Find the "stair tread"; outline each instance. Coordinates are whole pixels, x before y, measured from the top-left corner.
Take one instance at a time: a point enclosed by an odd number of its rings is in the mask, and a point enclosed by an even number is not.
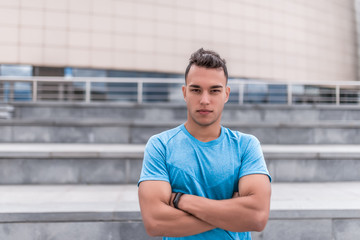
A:
[[[0,154],[11,153],[30,153],[28,154],[39,152],[46,153],[57,152],[64,153],[68,152],[79,153],[91,153],[98,152],[96,153],[107,152],[127,153],[138,152],[143,153],[146,144],[90,144],[68,143],[0,143]],[[360,153],[360,146],[355,144],[341,144],[313,145],[279,144],[262,144],[263,153],[296,153],[317,152],[340,153]]]
[[[21,185],[4,185],[0,186],[0,222],[35,221],[104,220],[141,219],[137,194],[137,186],[134,184],[130,185]],[[355,217],[359,218],[360,208],[360,182],[334,182],[330,183],[272,183],[271,218],[291,217],[296,218],[309,217],[307,218],[330,217]]]

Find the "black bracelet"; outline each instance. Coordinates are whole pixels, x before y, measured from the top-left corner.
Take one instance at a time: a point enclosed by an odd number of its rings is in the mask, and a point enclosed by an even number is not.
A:
[[[176,209],[180,209],[178,207],[178,205],[180,198],[184,193],[178,192],[175,194],[175,196],[173,200],[173,204]]]

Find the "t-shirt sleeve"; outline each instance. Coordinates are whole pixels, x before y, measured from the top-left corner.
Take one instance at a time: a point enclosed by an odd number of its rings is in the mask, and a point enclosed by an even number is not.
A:
[[[168,173],[166,165],[166,155],[165,146],[158,137],[151,137],[146,145],[144,153],[143,163],[140,177],[138,185],[143,181],[152,180],[157,180],[170,182]]]
[[[263,153],[261,147],[259,140],[255,137],[254,136],[250,136],[250,138],[246,148],[242,156],[242,161],[239,175],[239,179],[244,176],[252,174],[264,174],[268,176],[270,181],[272,180],[267,168]]]

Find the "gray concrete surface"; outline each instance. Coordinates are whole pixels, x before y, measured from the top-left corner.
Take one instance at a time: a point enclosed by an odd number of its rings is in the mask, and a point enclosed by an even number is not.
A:
[[[14,108],[13,106],[2,104],[0,104],[0,119],[11,119],[12,117],[12,115]]]
[[[89,104],[83,103],[13,103],[13,118],[0,121],[0,142],[5,143],[109,143],[113,144],[126,143],[145,143],[152,135],[176,126],[184,122],[186,118],[186,109],[185,104],[131,104],[93,103]],[[356,106],[305,106],[299,105],[295,106],[279,105],[230,105],[225,106],[223,114],[223,124],[233,129],[252,134],[258,137],[263,144],[360,144],[360,108]]]
[[[119,121],[115,119],[100,119],[44,120],[23,120],[14,119],[0,121],[0,133],[1,131],[0,142],[5,143],[104,143],[116,144],[125,143],[144,144],[153,135],[177,126],[183,123],[183,121],[173,121],[153,120],[149,121],[143,120],[139,120]],[[247,123],[224,121],[223,125],[229,128],[254,135],[264,144],[360,144],[360,121],[334,122],[311,122],[301,123],[297,122],[285,123],[261,123],[251,122]]]
[[[144,145],[120,144],[109,145],[103,144],[0,144],[0,184],[120,184],[137,183],[141,170]],[[356,145],[264,145],[262,146],[269,170],[274,182],[323,182],[346,181],[360,181],[360,147]]]
[[[73,239],[104,240],[102,239],[159,239],[147,237],[142,224],[137,197],[137,185],[98,185],[18,186],[2,186],[0,188],[0,239],[15,240],[21,239],[34,240],[56,239],[54,240]],[[265,230],[261,233],[253,233],[253,239],[257,240],[280,239],[322,239],[359,239],[360,215],[360,182],[336,182],[334,183],[273,183],[270,219]]]
[[[52,119],[56,120],[61,119],[101,119],[105,117],[112,119],[122,120],[143,119],[151,121],[158,121],[160,117],[161,121],[186,120],[186,107],[184,103],[177,104],[163,103],[139,104],[131,103],[93,103],[89,104],[85,103],[13,103],[14,111],[14,118],[19,119]],[[244,123],[255,122],[277,123],[282,122],[300,122],[337,121],[355,121],[360,120],[360,108],[356,105],[339,106],[333,105],[297,105],[289,106],[284,104],[282,105],[245,105],[227,104],[224,109],[223,118],[226,121],[235,121]]]

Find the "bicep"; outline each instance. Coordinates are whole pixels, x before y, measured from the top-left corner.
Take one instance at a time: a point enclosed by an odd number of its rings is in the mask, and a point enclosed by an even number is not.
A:
[[[144,181],[140,183],[138,191],[139,202],[142,214],[145,221],[152,216],[162,207],[169,205],[170,200],[172,191],[171,187],[169,183],[165,181]]]
[[[270,207],[271,190],[271,186],[270,181],[268,176],[263,174],[250,174],[252,175],[248,175],[241,177],[238,184],[239,192],[239,196],[242,197],[250,197],[254,200],[253,202],[254,206],[253,207],[259,210],[264,210],[269,211]]]

